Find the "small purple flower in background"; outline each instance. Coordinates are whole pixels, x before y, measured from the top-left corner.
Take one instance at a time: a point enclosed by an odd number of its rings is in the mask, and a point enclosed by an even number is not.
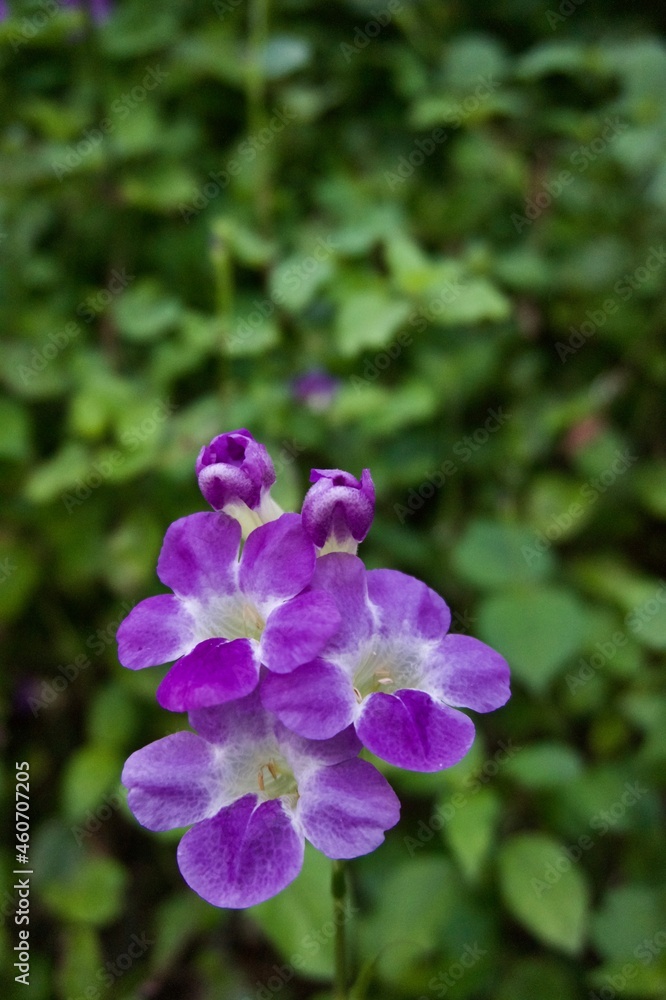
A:
[[[305,530],[323,555],[329,552],[342,551],[355,554],[359,544],[366,536],[374,518],[375,490],[369,470],[364,468],[360,481],[349,473],[338,469],[312,469],[309,481],[314,484],[308,491],[303,502],[302,517]]]
[[[99,23],[107,19],[110,15],[112,6],[109,0],[59,0],[66,6],[78,8],[82,7],[90,10],[93,20]]]
[[[243,528],[243,537],[247,537],[252,530],[260,525],[278,518],[283,512],[270,495],[270,489],[276,478],[273,463],[265,447],[257,442],[248,430],[240,429],[217,437],[202,449],[197,459],[195,469],[200,489],[207,502],[216,510],[222,511],[237,519]]]
[[[302,593],[312,579],[316,562],[315,548],[304,532],[298,514],[285,514],[251,533],[238,560],[241,530],[238,522],[222,513],[202,512],[182,518],[169,526],[157,565],[158,577],[174,594],[151,597],[138,604],[122,622],[117,633],[120,663],[133,670],[177,660],[158,688],[157,697],[160,705],[175,712],[222,703],[249,694],[257,685],[261,663],[276,671],[289,671],[315,657],[338,628],[340,617],[334,599],[322,591]]]
[[[449,608],[440,596],[416,579],[394,570],[366,570],[360,558],[335,552],[319,558],[312,584],[313,593],[322,588],[337,600],[342,624],[318,659],[300,667],[287,677],[268,676],[262,688],[263,703],[292,730],[307,738],[327,738],[353,724],[365,748],[395,766],[418,771],[434,771],[455,765],[468,751],[474,739],[474,723],[457,708],[462,706],[484,713],[502,706],[510,697],[508,664],[497,652],[473,637],[448,633],[451,619]]]
[[[400,804],[384,777],[368,762],[358,759],[360,744],[351,729],[329,740],[305,740],[293,734],[262,708],[257,693],[229,705],[190,712],[190,723],[198,733],[184,731],[167,736],[133,753],[125,764],[121,781],[129,790],[128,804],[139,822],[154,832],[194,824],[181,840],[177,854],[180,871],[191,888],[214,906],[240,908],[257,904],[282,891],[299,873],[303,863],[305,838],[330,859],[352,858],[371,852],[384,841],[384,831],[398,823]]]
[[[9,15],[9,10],[7,5],[6,0],[0,0],[0,21],[7,19]]]
[[[337,393],[340,385],[339,380],[330,375],[322,369],[315,369],[296,377],[292,382],[292,392],[294,397],[315,412],[322,412],[329,408]]]

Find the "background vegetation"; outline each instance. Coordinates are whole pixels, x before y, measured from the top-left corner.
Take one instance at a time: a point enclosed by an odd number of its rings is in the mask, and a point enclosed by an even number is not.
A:
[[[665,781],[666,465],[662,403],[665,383],[666,57],[657,11],[594,0],[340,1],[122,0],[98,23],[82,9],[17,0],[0,26],[0,165],[1,347],[0,453],[5,516],[0,535],[1,690],[6,769],[1,791],[7,824],[0,930],[5,994],[50,999],[325,997],[332,962],[327,863],[313,854],[298,882],[273,901],[246,913],[215,911],[186,889],[176,867],[177,834],[149,835],[128,814],[118,782],[122,763],[132,750],[182,726],[153,703],[160,671],[125,672],[116,661],[114,629],[135,602],[159,590],[154,563],[170,521],[204,507],[192,472],[197,452],[213,435],[245,425],[270,448],[278,469],[277,500],[298,510],[311,466],[371,469],[378,491],[377,519],[362,552],[369,565],[395,567],[424,579],[450,602],[456,626],[496,645],[513,665],[513,698],[504,710],[478,720],[478,741],[462,765],[436,776],[388,773],[403,801],[402,819],[379,851],[352,864],[355,905],[349,935],[370,999],[569,1000],[588,996],[666,998],[666,844],[660,800]],[[14,984],[14,761],[31,764],[31,987]]]

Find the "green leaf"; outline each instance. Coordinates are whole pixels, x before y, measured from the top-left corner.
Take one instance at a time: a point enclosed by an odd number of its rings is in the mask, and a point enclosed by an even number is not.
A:
[[[184,950],[197,935],[207,928],[217,928],[222,922],[226,923],[227,911],[221,911],[211,906],[188,888],[172,896],[160,905],[156,915],[155,944],[150,953],[150,967],[153,972],[163,976],[171,968],[178,965]]]
[[[420,967],[428,955],[436,950],[447,922],[455,913],[459,897],[459,881],[451,863],[441,856],[417,857],[393,869],[387,876],[383,885],[379,906],[361,926],[361,937],[364,955],[377,955],[377,964],[383,979],[393,984],[409,981],[414,969]]]
[[[498,859],[501,891],[506,905],[514,917],[541,942],[572,955],[578,954],[582,949],[586,936],[589,900],[588,887],[582,871],[564,855],[563,847],[549,836],[528,833],[515,836],[502,846]]]
[[[276,307],[272,299],[266,297],[260,298],[256,296],[252,299],[242,296],[237,302],[232,316],[222,318],[217,321],[222,349],[231,357],[252,356],[262,354],[279,344],[281,335],[279,326],[274,315]]]
[[[278,895],[248,910],[283,958],[294,966],[301,975],[316,978],[327,978],[332,975],[334,926],[332,922],[331,871],[331,861],[306,844],[305,863],[298,878]]]
[[[320,288],[329,280],[333,272],[333,266],[329,257],[323,256],[319,259],[311,254],[303,252],[289,257],[279,263],[272,271],[270,277],[270,297],[281,306],[289,310],[298,311],[305,307],[312,299]]]
[[[488,598],[481,605],[479,611],[479,634],[482,639],[501,652],[509,662],[514,674],[536,693],[543,693],[549,684],[570,658],[580,649],[586,630],[586,609],[571,592],[559,588],[543,586],[529,591],[516,590]]]
[[[98,933],[94,928],[82,925],[65,928],[64,935],[64,952],[62,961],[57,972],[58,995],[63,998],[90,996],[90,989],[95,990],[94,996],[101,994],[99,971],[104,974],[103,956]]]
[[[353,294],[345,299],[339,310],[336,320],[335,336],[342,356],[352,356],[367,348],[381,348],[389,344],[394,335],[405,321],[410,312],[410,305],[405,301],[393,299],[385,292],[380,290],[372,290]]]
[[[638,497],[647,510],[655,516],[662,519],[666,519],[666,462],[654,462],[638,468],[634,474],[632,483]]]
[[[49,909],[62,920],[104,926],[114,921],[122,911],[124,903],[123,897],[127,877],[123,866],[112,858],[104,857],[85,858],[65,875],[44,886],[42,896]]]
[[[115,791],[119,785],[122,761],[113,748],[104,746],[86,746],[74,753],[68,760],[63,779],[63,806],[66,817],[72,821],[81,820],[89,810],[93,812],[104,803],[105,799],[111,791]],[[111,725],[112,721],[106,720],[106,726]]]
[[[651,942],[666,925],[666,890],[643,884],[631,884],[610,889],[606,894],[599,910],[594,916],[592,923],[592,937],[596,948],[607,960],[626,961],[636,957],[636,949],[643,942]]]
[[[6,536],[0,536],[0,619],[7,624],[22,612],[39,578],[39,570],[36,558],[28,547],[17,539]]]
[[[481,788],[474,797],[465,800],[464,805],[455,811],[449,820],[443,825],[443,835],[468,880],[472,882],[477,881],[493,844],[497,822],[501,811],[501,803],[497,794],[490,789]]]
[[[583,765],[579,754],[566,744],[543,742],[533,746],[524,747],[519,755],[507,762],[505,766],[505,774],[528,788],[537,789],[545,789],[568,784],[576,780],[582,772]]]
[[[470,522],[454,549],[452,555],[453,568],[466,580],[479,587],[505,587],[514,584],[526,583],[543,578],[551,572],[554,563],[550,551],[542,552],[537,559],[526,557],[525,552],[530,553],[534,540],[534,535],[528,528],[518,525],[478,519]]]
[[[521,958],[513,966],[509,974],[502,981],[495,1000],[533,1000],[537,997],[541,1000],[577,1000],[576,986],[571,973],[564,965],[558,963],[552,958]]]
[[[141,342],[156,340],[168,331],[174,328],[181,318],[182,308],[178,300],[166,294],[157,280],[146,278],[138,281],[121,295],[114,304],[115,319],[122,334],[127,340]]]
[[[19,404],[8,397],[0,397],[0,459],[19,460],[27,456],[30,442],[29,436],[30,428],[27,411]]]

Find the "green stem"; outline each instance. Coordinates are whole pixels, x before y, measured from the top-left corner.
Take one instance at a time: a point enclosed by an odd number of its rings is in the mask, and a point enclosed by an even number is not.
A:
[[[251,0],[248,11],[249,25],[249,33],[248,46],[249,56],[246,80],[246,94],[248,131],[251,136],[257,136],[266,123],[266,110],[265,106],[266,88],[263,65],[268,38],[269,12],[270,0]],[[257,176],[255,210],[258,223],[265,232],[269,229],[272,198],[270,171],[270,153],[264,148],[259,148],[256,164]]]
[[[333,862],[331,887],[332,891],[334,911],[334,922],[336,930],[335,940],[334,1000],[347,1000],[346,932],[345,934],[347,883],[344,861],[338,860]]]

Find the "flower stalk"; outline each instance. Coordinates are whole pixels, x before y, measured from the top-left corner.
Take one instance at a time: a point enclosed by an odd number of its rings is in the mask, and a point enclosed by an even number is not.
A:
[[[344,860],[333,860],[331,887],[333,900],[335,932],[334,959],[334,1000],[347,1000],[347,972],[346,949],[346,935],[345,922],[347,910],[347,881]]]

